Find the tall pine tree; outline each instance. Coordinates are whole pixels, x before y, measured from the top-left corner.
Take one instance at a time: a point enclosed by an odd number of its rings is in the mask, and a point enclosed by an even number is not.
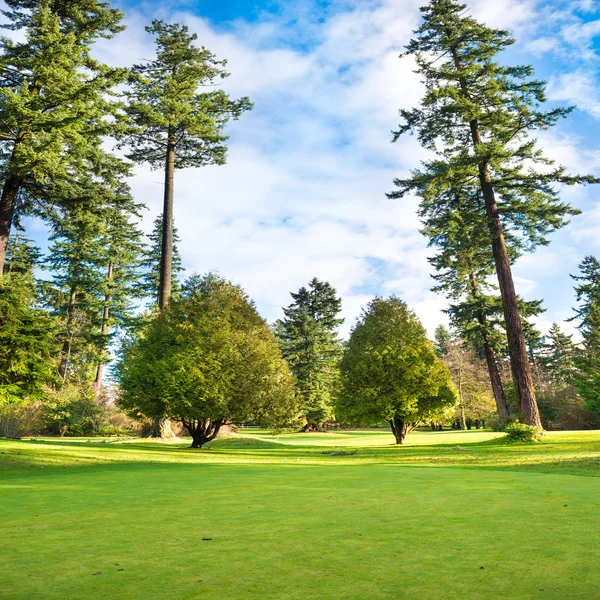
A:
[[[221,89],[198,92],[199,87],[216,87],[216,82],[229,76],[225,69],[226,61],[219,61],[208,49],[195,46],[197,35],[191,34],[186,26],[155,20],[145,30],[155,35],[157,51],[154,60],[133,66],[129,92],[125,93],[128,101],[127,114],[130,126],[124,143],[130,146],[129,157],[136,162],[149,164],[153,169],[164,169],[165,177],[159,291],[159,310],[166,306],[172,291],[174,176],[175,169],[225,163],[227,137],[224,133],[225,124],[232,118],[238,118],[242,112],[251,108],[248,98],[233,100]]]
[[[489,28],[468,16],[465,5],[453,0],[433,0],[422,9],[423,22],[406,48],[406,54],[414,56],[418,70],[427,88],[419,108],[400,111],[403,121],[395,135],[395,140],[405,133],[416,133],[422,146],[438,155],[407,179],[394,181],[398,188],[390,197],[401,197],[410,191],[434,197],[450,190],[478,187],[486,218],[480,225],[488,234],[502,301],[511,367],[522,419],[527,423],[541,428],[517,295],[512,277],[510,252],[506,242],[506,225],[510,222],[537,240],[545,239],[546,234],[564,225],[575,211],[559,200],[554,183],[570,184],[598,182],[594,177],[568,176],[562,167],[555,167],[543,155],[530,135],[533,131],[547,129],[569,113],[571,109],[557,108],[547,112],[539,109],[545,98],[544,83],[531,78],[534,69],[528,66],[506,67],[496,60],[497,55],[515,42],[508,32]]]

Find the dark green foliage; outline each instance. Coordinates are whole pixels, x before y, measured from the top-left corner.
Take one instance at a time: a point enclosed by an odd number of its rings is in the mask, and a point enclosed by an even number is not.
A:
[[[155,218],[152,231],[147,235],[149,243],[145,245],[143,253],[141,266],[144,271],[138,283],[138,290],[141,296],[150,300],[151,305],[158,304],[158,296],[160,280],[161,247],[162,241],[162,222],[163,220],[162,213]],[[171,288],[172,296],[178,296],[180,289],[178,274],[184,271],[178,245],[180,241],[177,228],[173,226],[173,239],[171,279]]]
[[[586,408],[600,417],[600,261],[592,256],[586,256],[579,266],[580,273],[572,278],[579,282],[575,287],[578,306],[575,310],[578,327],[583,338],[584,351],[575,360],[577,371],[574,382],[579,395],[584,399]]]
[[[451,340],[451,334],[447,327],[443,325],[439,325],[435,331],[435,339],[436,353],[439,358],[442,358],[448,351],[450,346]]]
[[[370,302],[353,328],[341,362],[341,392],[336,408],[342,421],[353,425],[373,426],[385,421],[389,421],[398,443],[403,443],[407,431],[421,423],[443,419],[456,403],[456,394],[447,368],[436,356],[434,345],[427,339],[425,330],[413,312],[397,297],[387,299],[377,298]]]
[[[55,202],[61,202],[61,197],[47,188],[56,188],[65,183],[73,186],[83,160],[95,163],[102,137],[115,129],[108,117],[118,108],[111,97],[113,88],[125,78],[126,70],[110,68],[92,59],[89,46],[99,37],[110,37],[120,29],[121,13],[96,0],[73,0],[57,2],[46,0],[13,1],[9,2],[10,10],[3,13],[8,20],[4,27],[21,33],[14,39],[4,38],[1,43],[0,70],[0,153],[4,183],[0,200],[0,275],[4,267],[5,253],[17,203],[21,203],[21,210],[29,211],[45,219],[52,219]]]
[[[306,287],[301,287],[297,293],[291,293],[294,302],[284,309],[285,317],[275,324],[275,330],[282,352],[297,380],[298,391],[303,407],[303,416],[307,422],[306,429],[313,429],[332,419],[334,398],[338,381],[338,365],[341,354],[341,343],[337,335],[337,329],[344,321],[338,317],[341,310],[341,299],[337,295],[336,291],[329,283],[313,278]]]
[[[0,403],[29,402],[43,397],[45,386],[50,385],[56,381],[56,343],[57,323],[42,309],[37,305],[35,298],[35,289],[31,276],[18,274],[6,274],[0,280]]]
[[[143,415],[154,419],[166,417],[181,422],[188,430],[193,439],[193,447],[199,448],[217,435],[221,426],[227,423],[241,424],[247,421],[262,421],[283,424],[295,418],[293,380],[276,344],[275,338],[246,295],[240,288],[214,275],[193,278],[184,286],[181,298],[171,302],[166,309],[156,315],[125,353],[120,368],[120,381],[123,392],[119,403],[133,416]]]
[[[174,136],[176,169],[225,163],[227,137],[224,133],[224,127],[229,120],[238,118],[242,112],[252,107],[247,97],[234,101],[222,90],[214,88],[219,82],[229,76],[226,70],[226,61],[217,59],[207,48],[195,46],[197,35],[189,33],[189,29],[179,24],[168,24],[160,20],[155,20],[145,29],[156,37],[157,52],[155,59],[133,66],[130,81],[130,90],[126,91],[128,117],[131,125],[126,138],[130,147],[129,156],[134,162],[147,163],[154,169],[164,169],[169,136]]]

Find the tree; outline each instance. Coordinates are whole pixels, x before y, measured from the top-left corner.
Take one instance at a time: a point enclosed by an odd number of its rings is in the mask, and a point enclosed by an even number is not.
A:
[[[435,339],[436,353],[439,358],[441,358],[448,352],[449,346],[451,342],[451,336],[450,332],[447,327],[443,325],[439,325],[436,329],[434,335]]]
[[[183,424],[192,437],[192,448],[200,448],[214,438],[225,423],[241,424],[247,420],[281,423],[295,416],[293,380],[277,346],[274,336],[245,293],[238,287],[214,275],[193,278],[184,286],[181,298],[173,300],[166,309],[156,315],[140,336],[126,352],[120,370],[122,394],[120,404],[132,415],[142,415],[155,419],[166,416]]]
[[[306,287],[301,287],[297,293],[290,293],[294,301],[284,310],[284,318],[275,323],[275,330],[282,352],[297,380],[298,391],[303,403],[303,415],[306,420],[306,430],[314,430],[333,417],[334,398],[338,380],[338,365],[341,354],[341,343],[337,335],[337,330],[344,320],[338,317],[341,310],[341,299],[331,284],[313,278]]]
[[[553,184],[596,183],[594,177],[568,176],[562,167],[553,167],[552,162],[545,158],[530,135],[534,131],[549,128],[572,109],[557,108],[544,113],[539,106],[545,101],[544,82],[531,79],[533,68],[526,66],[505,66],[496,61],[497,54],[514,43],[508,32],[489,28],[466,15],[466,6],[453,0],[432,0],[429,5],[422,8],[423,22],[406,49],[406,54],[414,56],[427,90],[419,108],[400,111],[403,121],[394,139],[408,132],[416,132],[422,145],[437,154],[437,158],[428,162],[408,180],[395,180],[399,189],[391,197],[400,197],[411,190],[432,195],[465,186],[478,186],[485,211],[484,229],[488,231],[503,307],[511,366],[521,414],[525,423],[541,428],[518,303],[510,265],[510,254],[506,242],[505,223],[512,222],[541,244],[547,233],[563,226],[575,211],[560,201]]]
[[[156,36],[157,53],[153,61],[133,66],[129,92],[125,93],[128,101],[127,114],[130,126],[124,142],[130,145],[129,157],[137,163],[147,163],[154,169],[164,169],[165,176],[159,295],[159,310],[167,305],[171,292],[172,270],[174,182],[174,169],[225,163],[227,138],[224,134],[225,125],[232,118],[236,119],[246,110],[252,108],[248,98],[233,100],[222,90],[198,92],[199,87],[214,87],[216,82],[229,76],[225,69],[226,61],[219,61],[208,49],[195,46],[197,35],[189,33],[188,27],[177,24],[167,24],[160,20],[155,20],[145,29]]]
[[[7,248],[18,200],[22,200],[30,209],[44,217],[48,217],[49,205],[45,192],[46,183],[70,179],[72,163],[82,156],[93,156],[99,140],[114,128],[105,117],[116,109],[110,98],[112,89],[125,78],[125,70],[105,67],[90,56],[90,45],[100,37],[108,38],[121,30],[122,13],[97,0],[7,0],[8,10],[1,11],[8,20],[2,27],[24,34],[20,42],[5,37],[0,43],[0,151],[3,161],[2,175],[4,182],[0,199],[0,276],[3,272]]]
[[[583,338],[584,349],[581,355],[575,359],[577,370],[574,382],[579,395],[584,399],[585,407],[600,416],[600,261],[592,256],[586,256],[579,266],[580,274],[571,277],[580,283],[575,286],[576,299],[579,304],[575,311],[576,315],[572,318],[578,321],[578,328]]]
[[[162,214],[157,216],[154,222],[152,232],[148,235],[149,243],[145,248],[142,257],[142,267],[144,271],[139,284],[139,291],[142,297],[150,299],[158,305],[160,282],[160,273],[162,238],[162,230],[163,218]],[[180,241],[177,228],[173,226],[172,264],[171,267],[171,295],[178,294],[180,285],[177,277],[183,270],[181,258],[179,251],[178,244]]]
[[[385,420],[390,423],[397,444],[402,444],[409,429],[423,422],[437,420],[456,404],[456,395],[448,370],[436,355],[434,346],[427,338],[425,330],[413,312],[397,297],[392,296],[388,299],[376,298],[370,302],[353,328],[341,362],[341,392],[337,407],[341,418],[352,424],[363,425],[376,425]]]
[[[137,320],[134,315],[136,299],[141,297],[138,283],[143,247],[141,239],[142,233],[135,222],[140,218],[139,207],[133,200],[128,186],[120,183],[114,191],[114,200],[107,208],[104,232],[100,241],[104,248],[106,274],[103,283],[104,298],[102,308],[101,328],[99,337],[100,357],[96,371],[95,383],[96,393],[101,388],[105,363],[109,359],[108,349],[111,339],[117,330],[123,331],[134,326]]]
[[[56,322],[42,309],[36,303],[35,288],[31,275],[13,272],[0,279],[0,403],[21,403],[40,399],[44,393],[44,386],[52,384],[56,380],[55,345],[57,331]]]

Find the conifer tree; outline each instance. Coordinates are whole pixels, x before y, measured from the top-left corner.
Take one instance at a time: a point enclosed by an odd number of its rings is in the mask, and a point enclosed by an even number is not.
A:
[[[22,42],[4,38],[0,43],[0,154],[4,163],[2,192],[0,196],[0,276],[4,269],[7,248],[17,202],[35,199],[46,208],[40,212],[45,216],[48,202],[44,188],[48,181],[68,180],[72,176],[70,159],[79,156],[92,156],[100,138],[114,127],[105,117],[113,112],[115,107],[110,97],[111,91],[125,76],[125,70],[108,68],[90,57],[90,45],[100,37],[110,37],[121,30],[122,13],[97,0],[7,0],[8,9],[2,13],[9,20],[2,27],[22,33]]]
[[[161,213],[154,221],[153,228],[148,236],[149,244],[145,245],[142,255],[142,262],[141,266],[144,271],[138,287],[140,295],[145,298],[151,299],[152,302],[158,305],[160,282],[160,272],[162,241],[162,235],[163,217]],[[177,275],[184,271],[178,245],[180,241],[177,228],[173,225],[172,265],[171,270],[171,295],[174,296],[178,294],[180,287],[179,281]]]
[[[79,209],[65,212],[50,236],[51,244],[46,267],[52,270],[52,284],[50,304],[54,309],[54,313],[61,318],[63,324],[61,349],[58,370],[59,377],[64,381],[71,372],[77,371],[83,380],[91,380],[91,369],[99,362],[99,354],[96,343],[96,337],[100,329],[102,310],[102,292],[104,288],[103,267],[108,261],[102,239],[104,223],[101,218],[91,213]]]
[[[115,203],[108,207],[102,241],[107,262],[103,288],[104,294],[99,342],[100,358],[96,371],[95,386],[98,391],[102,382],[104,366],[108,358],[108,347],[113,336],[118,331],[124,331],[135,325],[136,320],[134,314],[136,300],[141,298],[138,282],[140,273],[143,250],[142,233],[137,225],[140,216],[139,211],[140,207],[132,200],[128,186],[121,183],[115,191]]]
[[[541,428],[517,295],[512,277],[510,252],[506,240],[509,224],[537,243],[544,243],[548,233],[565,225],[569,216],[576,212],[560,200],[554,184],[597,183],[594,177],[568,175],[544,156],[530,136],[532,132],[549,128],[572,110],[560,107],[546,112],[540,109],[545,100],[544,83],[531,78],[534,69],[528,66],[506,67],[496,61],[497,54],[514,43],[508,32],[487,27],[468,16],[466,6],[454,0],[433,0],[422,9],[423,22],[406,48],[406,54],[414,56],[418,70],[427,88],[419,108],[401,111],[402,122],[393,140],[406,133],[416,133],[422,146],[438,155],[407,179],[396,179],[397,189],[390,197],[400,197],[412,191],[433,201],[440,194],[465,190],[468,197],[476,187],[486,216],[481,228],[488,234],[501,296],[511,365],[521,416],[525,423]]]
[[[592,256],[586,256],[579,266],[579,274],[571,277],[579,283],[575,286],[576,298],[578,305],[575,309],[576,316],[572,319],[578,320],[578,328],[582,335],[584,348],[581,356],[576,357],[575,361],[578,371],[575,378],[575,386],[579,394],[584,400],[586,408],[600,416],[600,261]]]
[[[571,335],[564,334],[557,323],[553,323],[549,330],[544,347],[543,356],[541,360],[546,373],[552,384],[559,385],[569,384],[573,382],[575,375],[575,363],[578,353]]]
[[[284,309],[284,317],[275,324],[275,331],[280,343],[283,355],[297,379],[297,387],[303,403],[303,415],[306,420],[306,430],[314,430],[332,417],[335,391],[338,381],[338,365],[342,348],[336,331],[343,321],[339,316],[341,309],[341,299],[337,295],[336,290],[327,282],[313,278],[306,287],[301,287],[297,293],[291,293],[294,302]]]
[[[225,69],[226,61],[218,60],[208,49],[195,46],[197,35],[191,34],[186,26],[155,20],[145,29],[156,36],[157,56],[147,63],[135,65],[132,70],[130,88],[126,95],[128,101],[127,114],[130,121],[129,131],[124,141],[130,148],[129,157],[136,162],[149,164],[153,169],[164,169],[165,176],[159,294],[159,310],[165,307],[171,294],[172,270],[174,183],[175,169],[225,163],[227,137],[224,133],[225,126],[230,119],[237,119],[243,111],[250,109],[251,105],[248,99],[231,100],[222,89],[198,92],[199,87],[215,87],[216,83],[229,75]]]

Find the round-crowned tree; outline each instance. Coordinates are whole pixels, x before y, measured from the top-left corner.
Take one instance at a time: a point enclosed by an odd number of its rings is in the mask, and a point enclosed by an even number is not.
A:
[[[385,421],[389,422],[398,445],[404,443],[407,432],[422,422],[440,419],[457,401],[449,371],[436,355],[434,345],[427,337],[425,329],[403,301],[393,296],[387,299],[376,298],[370,302],[353,328],[341,362],[341,393],[337,403],[337,417],[350,424],[362,426],[373,426]]]
[[[125,352],[119,370],[122,392],[119,403],[130,414],[156,419],[166,417],[182,423],[192,437],[192,448],[200,448],[215,437],[224,423],[236,424],[251,421],[282,425],[295,417],[294,379],[281,355],[272,332],[241,288],[213,274],[194,276],[184,284],[181,296],[155,317]]]

